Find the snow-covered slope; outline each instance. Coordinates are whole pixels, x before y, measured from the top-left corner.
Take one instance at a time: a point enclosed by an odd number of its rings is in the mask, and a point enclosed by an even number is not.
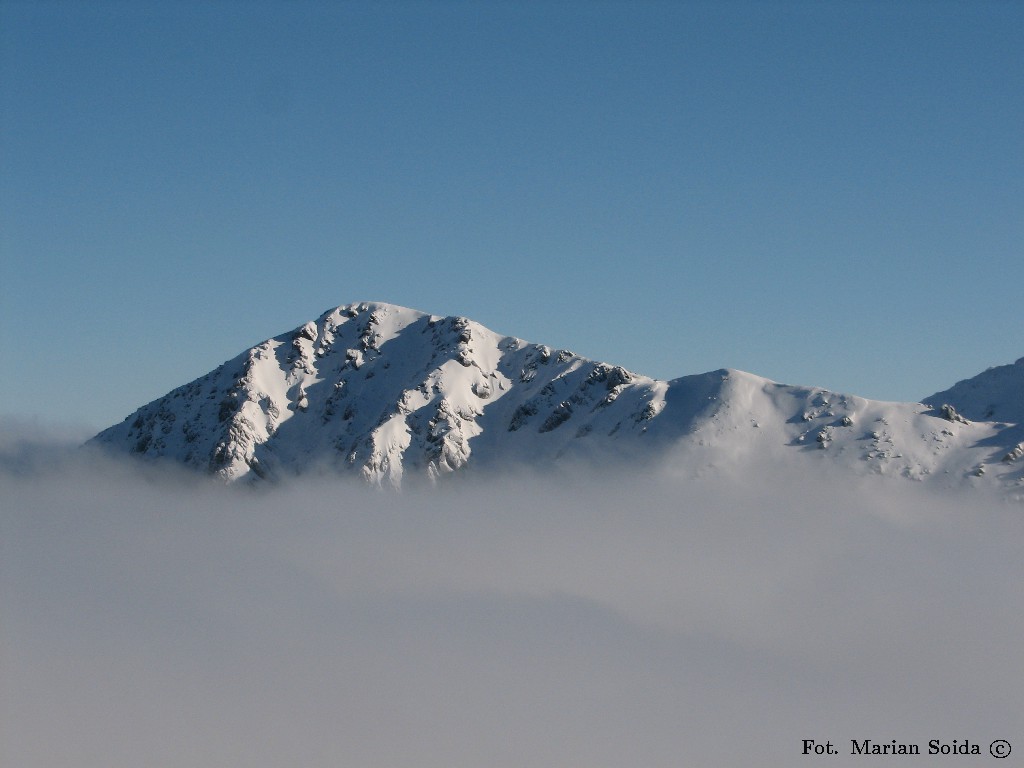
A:
[[[410,471],[435,477],[466,466],[471,456],[529,463],[549,460],[589,432],[618,435],[616,442],[637,439],[663,404],[667,384],[584,359],[572,353],[501,336],[465,318],[443,318],[388,304],[360,303],[337,308],[289,333],[263,342],[201,378],[175,390],[97,436],[93,441],[153,457],[170,457],[233,480],[329,469],[355,469],[371,482],[396,484]]]
[[[979,471],[997,475],[1003,483],[1019,487],[1024,485],[1024,358],[1020,358],[1015,363],[991,368],[972,378],[959,382],[949,389],[927,397],[922,401],[948,416],[953,410],[961,419],[984,423],[993,434],[979,442],[979,448],[988,450],[979,463]]]
[[[747,462],[810,460],[845,464],[854,472],[965,480],[1021,484],[1021,472],[1010,455],[1020,440],[1020,372],[978,387],[985,395],[958,394],[970,381],[934,397],[953,406],[879,402],[814,388],[786,386],[740,371],[722,370],[664,381],[493,332],[466,318],[433,316],[395,305],[366,302],[339,307],[291,332],[263,342],[202,377],[149,404],[92,439],[94,443],[150,457],[165,457],[234,481],[317,472],[355,472],[371,483],[398,485],[410,477],[436,478],[464,467],[550,466],[557,462],[672,465],[688,471]],[[974,414],[989,399],[1003,421],[994,423]],[[985,473],[994,460],[1002,468]]]
[[[926,398],[922,402],[938,407],[944,404],[950,404],[966,418],[977,421],[991,421],[1016,424],[1024,423],[1024,357],[1011,364],[991,368],[972,378],[959,382],[949,389]]]

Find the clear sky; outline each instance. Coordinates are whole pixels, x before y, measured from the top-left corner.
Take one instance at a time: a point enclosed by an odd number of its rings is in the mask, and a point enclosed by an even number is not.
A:
[[[3,2],[0,21],[0,413],[100,428],[264,339],[349,301],[381,299],[438,314],[465,314],[490,328],[665,378],[731,366],[792,384],[817,385],[879,399],[914,400],[1024,354],[1021,314],[1024,256],[1024,6],[1018,2],[734,2],[278,3]]]

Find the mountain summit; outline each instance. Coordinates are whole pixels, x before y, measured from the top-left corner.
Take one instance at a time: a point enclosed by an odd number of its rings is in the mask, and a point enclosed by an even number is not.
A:
[[[411,477],[436,478],[468,467],[549,466],[560,461],[618,465],[667,463],[699,472],[702,468],[765,460],[790,461],[799,456],[846,465],[851,471],[1020,487],[1024,482],[1024,453],[1022,429],[1024,361],[991,370],[920,403],[884,403],[816,388],[782,385],[748,373],[727,369],[662,381],[557,349],[498,334],[464,317],[439,317],[391,304],[364,302],[337,307],[289,333],[266,340],[202,377],[159,398],[93,438],[91,443],[148,457],[170,459],[233,481],[279,478],[313,472],[357,473],[370,483],[398,485]]]

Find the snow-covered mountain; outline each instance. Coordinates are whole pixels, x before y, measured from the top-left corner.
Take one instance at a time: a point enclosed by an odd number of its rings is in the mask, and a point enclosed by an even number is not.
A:
[[[746,462],[811,460],[838,463],[856,472],[1024,487],[1024,361],[991,370],[917,403],[878,402],[816,388],[782,385],[745,372],[726,369],[662,381],[556,349],[497,334],[464,317],[437,317],[390,304],[365,302],[338,307],[291,332],[256,345],[210,373],[165,395],[93,438],[92,443],[153,458],[162,457],[236,481],[318,472],[355,472],[371,483],[398,485],[411,477],[437,478],[465,467],[550,466],[558,462],[673,465],[687,471]]]

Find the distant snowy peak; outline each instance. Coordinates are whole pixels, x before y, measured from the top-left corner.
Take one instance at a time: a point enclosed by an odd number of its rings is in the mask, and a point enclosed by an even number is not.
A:
[[[399,485],[412,478],[437,478],[468,467],[552,467],[563,461],[605,466],[668,464],[689,471],[754,462],[829,461],[855,472],[976,482],[980,478],[1016,487],[1022,483],[1024,448],[1018,426],[990,423],[990,416],[1020,423],[1022,363],[991,370],[921,404],[877,402],[815,388],[785,386],[748,373],[726,369],[662,381],[554,348],[495,333],[465,317],[440,317],[386,303],[363,302],[337,307],[288,333],[264,341],[198,379],[176,389],[93,438],[93,443],[155,459],[166,459],[218,475],[228,481],[270,479],[313,473],[354,473],[373,484]]]
[[[398,484],[407,470],[414,469],[433,477],[464,467],[476,448],[518,461],[531,462],[560,453],[568,430],[581,437],[592,430],[639,433],[659,409],[665,386],[615,366],[590,362],[572,353],[497,334],[464,317],[438,317],[388,304],[366,302],[339,307],[287,334],[267,340],[197,380],[140,409],[123,423],[98,434],[96,442],[153,457],[166,457],[218,473],[227,480],[323,469],[356,469],[370,482]],[[552,436],[536,441],[524,437],[532,434]]]
[[[993,367],[972,378],[958,382],[953,387],[924,399],[924,403],[940,408],[944,404],[952,405],[960,414],[973,421],[995,421],[1016,424],[1024,424],[1024,358],[1020,358],[1014,364]]]

